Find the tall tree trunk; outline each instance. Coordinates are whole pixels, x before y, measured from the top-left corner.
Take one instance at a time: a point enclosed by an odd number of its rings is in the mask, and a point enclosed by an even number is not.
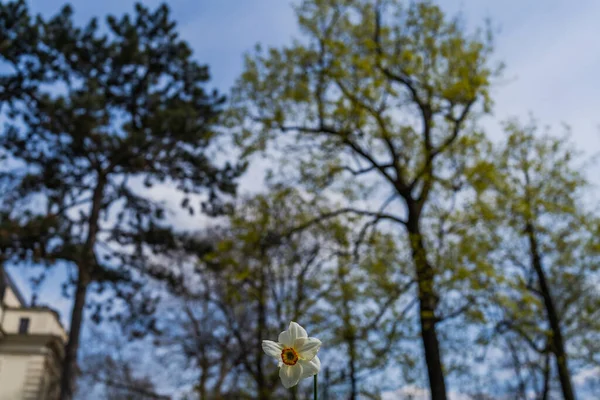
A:
[[[330,400],[329,397],[330,377],[330,371],[329,367],[325,367],[324,372],[324,385],[322,385],[323,400]]]
[[[347,285],[346,278],[347,273],[344,268],[344,266],[340,264],[338,268],[338,279],[342,296],[343,328],[343,336],[348,348],[348,365],[351,390],[349,395],[348,400],[356,400],[358,395],[357,391],[356,350],[356,333],[353,325],[352,316],[351,294]]]
[[[543,298],[544,303],[548,320],[551,330],[551,349],[555,356],[556,364],[564,400],[575,400],[575,396],[568,367],[566,351],[559,317],[546,278],[542,263],[535,231],[532,222],[526,223],[526,232],[529,240],[532,264],[537,276],[541,294]]]
[[[418,291],[420,311],[421,335],[423,344],[432,400],[446,400],[447,396],[439,342],[436,330],[436,324],[437,320],[436,313],[438,298],[434,288],[434,272],[433,268],[429,263],[426,257],[426,251],[420,231],[419,222],[419,216],[410,211],[407,223],[407,228],[410,240],[412,258],[415,265],[418,284]]]
[[[204,350],[200,356],[199,366],[200,364],[201,371],[197,389],[197,391],[200,400],[208,400],[207,393],[207,384],[209,372],[210,365],[209,365],[207,357],[203,354]]]
[[[65,356],[63,360],[60,391],[60,400],[71,400],[73,396],[76,371],[76,362],[79,345],[79,341],[87,290],[89,283],[89,279],[85,279],[87,274],[80,269],[77,284],[71,318],[69,336],[67,344],[65,347]]]
[[[545,360],[544,363],[544,367],[543,374],[544,380],[542,393],[540,397],[540,400],[547,400],[549,399],[550,385],[550,353],[546,353],[544,356]]]
[[[527,400],[527,386],[525,381],[522,376],[522,363],[519,357],[519,353],[516,348],[512,341],[508,337],[507,345],[510,350],[511,356],[517,379],[517,386],[515,390],[519,400]]]
[[[213,388],[213,393],[216,398],[221,398],[223,397],[221,393],[223,385],[228,374],[231,371],[232,367],[225,356],[220,361],[219,375],[217,380]]]
[[[94,190],[88,225],[88,235],[81,251],[80,258],[78,265],[78,273],[77,284],[69,329],[69,336],[68,341],[65,347],[65,356],[62,363],[62,370],[60,392],[60,400],[70,400],[73,398],[76,374],[76,366],[83,315],[86,299],[87,290],[91,280],[92,269],[95,263],[94,248],[96,241],[98,230],[98,222],[102,205],[104,190],[106,183],[106,177],[99,173],[97,185]]]
[[[358,395],[357,380],[356,362],[356,358],[355,343],[354,338],[352,338],[349,343],[351,350],[351,356],[349,362],[350,377],[351,389],[349,400],[356,400]]]
[[[260,285],[259,288],[257,310],[257,315],[258,323],[256,335],[256,343],[260,344],[265,336],[266,328],[266,305],[265,294],[266,280],[264,271],[262,265],[259,272]],[[256,379],[258,395],[258,400],[268,400],[270,397],[269,391],[263,369],[263,352],[258,350],[256,357]]]

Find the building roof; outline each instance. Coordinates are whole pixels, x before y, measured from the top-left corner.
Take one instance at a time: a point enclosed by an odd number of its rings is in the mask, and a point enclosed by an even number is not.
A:
[[[48,306],[28,305],[27,302],[15,283],[0,262],[0,303],[3,301],[6,288],[10,288],[21,304],[21,307],[17,308],[13,307],[6,307],[6,309],[21,309],[29,311],[48,312],[52,314],[56,319],[61,329],[68,335],[67,331],[63,325],[58,311]]]
[[[4,294],[7,287],[11,289],[23,307],[27,307],[27,302],[15,283],[10,276],[6,271],[3,265],[0,262],[0,302],[4,298]]]

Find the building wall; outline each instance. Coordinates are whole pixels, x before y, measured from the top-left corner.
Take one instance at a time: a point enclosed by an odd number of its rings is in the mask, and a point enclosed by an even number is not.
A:
[[[55,316],[49,312],[43,312],[24,309],[6,309],[2,323],[2,328],[6,334],[18,334],[21,317],[30,319],[27,335],[53,335],[61,337],[66,340],[66,334],[63,329],[59,324]]]
[[[0,354],[0,400],[53,400],[46,394],[54,382],[55,377],[51,375],[47,365],[47,357],[42,354]]]
[[[0,300],[0,400],[58,400],[57,386],[60,375],[60,361],[63,356],[63,345],[67,339],[67,335],[64,329],[60,324],[57,314],[50,309],[42,307],[28,307],[19,300],[21,297],[15,290],[10,283],[4,287],[4,294]],[[29,319],[27,330],[19,334],[19,328],[22,317]],[[0,264],[0,274],[3,272]]]
[[[21,400],[23,392],[26,376],[29,359],[20,355],[0,354],[0,400]]]

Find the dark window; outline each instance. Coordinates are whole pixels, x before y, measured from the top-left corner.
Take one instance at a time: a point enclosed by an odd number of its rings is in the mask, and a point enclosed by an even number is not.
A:
[[[19,329],[19,334],[27,334],[28,332],[28,331],[30,320],[29,318],[20,318]]]

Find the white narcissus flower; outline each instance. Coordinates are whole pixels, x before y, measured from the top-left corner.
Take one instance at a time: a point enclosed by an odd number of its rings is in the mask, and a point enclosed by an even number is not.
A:
[[[279,361],[278,365],[280,369],[279,373],[282,383],[285,388],[289,388],[297,385],[300,380],[317,374],[320,370],[321,365],[319,359],[316,355],[322,345],[319,339],[308,337],[306,330],[295,322],[290,322],[288,329],[280,334],[278,338],[278,342],[267,340],[263,340],[262,347],[266,354],[273,357]]]

